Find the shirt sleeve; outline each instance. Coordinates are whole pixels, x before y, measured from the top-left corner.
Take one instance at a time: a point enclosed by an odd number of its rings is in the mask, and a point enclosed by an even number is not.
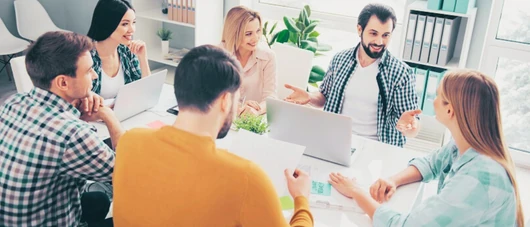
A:
[[[62,158],[60,168],[60,172],[66,175],[76,178],[101,182],[112,182],[112,175],[115,162],[115,155],[114,151],[98,138],[97,133],[90,128],[86,127],[81,129],[71,135]]]
[[[333,69],[334,71],[335,58],[334,56],[330,63],[325,75],[322,83],[319,88],[319,90],[324,96],[327,100],[329,92],[333,85],[334,76]]]
[[[400,87],[395,88],[394,95],[394,105],[397,111],[398,119],[401,117],[404,112],[418,109],[418,99],[416,93],[416,80],[415,76],[410,67],[407,67],[404,71],[403,79],[399,86]],[[397,123],[397,118],[396,121]]]
[[[277,96],[277,78],[276,63],[276,59],[275,55],[272,51],[269,55],[269,60],[266,64],[263,69],[263,89],[261,101],[265,101],[266,98],[271,97],[273,98]]]
[[[450,142],[441,148],[424,157],[414,158],[409,162],[409,166],[414,166],[418,169],[422,176],[422,182],[428,182],[438,177],[441,172],[446,168],[450,168],[452,155],[455,148],[454,142]]]
[[[456,175],[447,182],[440,194],[429,198],[412,210],[410,214],[401,214],[390,209],[386,206],[380,206],[375,212],[373,218],[374,227],[389,226],[431,226],[435,227],[440,226],[477,226],[485,213],[489,207],[488,192],[486,184],[478,179],[476,174],[466,171]]]
[[[259,167],[252,163],[251,162],[248,171],[247,190],[241,212],[241,221],[242,226],[266,227],[275,226],[288,226],[287,222],[282,213],[279,198],[273,186],[268,177]],[[290,226],[303,227],[313,226],[313,219],[309,209],[307,198],[301,197],[297,197],[295,200],[295,211],[291,220]]]

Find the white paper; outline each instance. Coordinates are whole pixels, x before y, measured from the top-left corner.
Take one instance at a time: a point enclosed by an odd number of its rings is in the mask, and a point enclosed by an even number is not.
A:
[[[297,167],[306,147],[277,140],[250,132],[245,130],[239,130],[233,141],[230,152],[249,160],[256,164],[268,175],[276,190],[276,191],[279,196],[284,195],[287,190],[287,186],[284,171],[286,169],[290,169],[294,170]]]

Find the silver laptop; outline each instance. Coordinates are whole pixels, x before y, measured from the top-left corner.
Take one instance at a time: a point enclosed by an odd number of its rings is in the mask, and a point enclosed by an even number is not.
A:
[[[345,166],[349,166],[351,162],[352,147],[352,121],[350,117],[336,114],[308,107],[290,103],[281,100],[268,98],[266,101],[267,107],[267,120],[270,131],[267,135],[272,138],[300,145],[306,146],[305,155]]]
[[[162,89],[164,83],[167,75],[167,69],[160,71],[139,80],[134,81],[122,87],[119,91],[114,102],[114,112],[119,121],[123,121],[144,111],[153,107],[158,103]]]

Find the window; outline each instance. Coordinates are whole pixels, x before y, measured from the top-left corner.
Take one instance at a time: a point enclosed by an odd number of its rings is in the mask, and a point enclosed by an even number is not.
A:
[[[295,8],[299,9],[305,5],[310,5],[313,11],[336,15],[350,17],[357,17],[364,6],[370,3],[377,2],[389,5],[394,9],[398,18],[402,18],[404,13],[406,0],[259,0],[259,3]]]
[[[526,0],[498,0],[493,3],[489,26],[487,31],[483,57],[481,60],[480,70],[485,73],[494,77],[500,89],[501,103],[501,112],[503,120],[504,133],[509,147],[512,151],[516,164],[530,167],[530,102],[527,97],[530,96],[530,5],[526,4]]]

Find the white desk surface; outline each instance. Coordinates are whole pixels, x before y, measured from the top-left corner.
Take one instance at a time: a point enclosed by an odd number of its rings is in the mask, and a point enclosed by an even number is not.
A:
[[[369,140],[354,136],[354,146],[358,149],[352,157],[352,164],[349,168],[305,156],[303,156],[299,164],[314,166],[318,168],[320,172],[346,172],[350,171],[360,173],[372,182],[381,177],[385,178],[390,176],[405,168],[409,160],[415,157],[420,157],[426,153],[395,147],[375,141]],[[122,122],[122,126],[126,129],[130,129],[136,127],[146,127],[148,123],[159,120],[170,126],[177,117],[164,111],[176,104],[172,90],[172,86],[165,83],[159,104],[154,108],[139,114]],[[328,226],[332,227],[349,226],[372,226],[371,221],[367,215],[352,212],[336,210],[331,210],[311,207],[311,211],[314,217],[315,226]],[[413,183],[399,188],[388,203],[389,206],[399,212],[406,213],[411,209],[417,198],[421,190],[421,183]],[[231,144],[232,138],[237,133],[231,130],[227,137],[216,141],[218,147],[223,148],[229,148]],[[104,124],[96,124],[100,138],[107,138],[109,134]]]

